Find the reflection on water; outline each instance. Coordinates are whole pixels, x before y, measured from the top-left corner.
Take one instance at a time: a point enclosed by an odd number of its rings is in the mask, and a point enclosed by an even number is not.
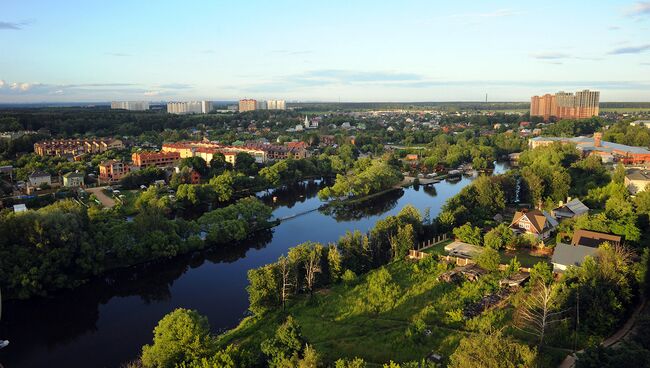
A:
[[[471,178],[464,177],[454,183],[444,181],[433,186],[423,186],[392,191],[361,204],[329,211],[313,211],[324,204],[316,196],[318,189],[326,184],[319,181],[310,181],[259,194],[264,202],[274,205],[274,217],[281,218],[307,212],[303,215],[284,221],[276,228],[259,234],[245,242],[221,246],[171,259],[110,272],[76,289],[59,293],[55,297],[6,302],[0,327],[0,336],[10,340],[11,344],[0,352],[0,362],[5,368],[24,367],[116,367],[140,354],[141,345],[151,342],[153,328],[163,316],[178,307],[195,309],[209,318],[213,332],[234,327],[245,314],[248,304],[246,291],[248,270],[274,261],[290,247],[308,240],[326,243],[335,241],[348,230],[368,231],[377,220],[397,213],[408,203],[423,211],[429,207],[431,217],[437,216],[445,201],[471,182]],[[505,166],[498,164],[496,173],[504,172]]]
[[[359,220],[366,217],[382,214],[395,208],[399,200],[404,194],[404,189],[396,189],[395,190],[389,191],[371,199],[350,204],[328,206],[318,209],[323,214],[332,217],[338,222]]]

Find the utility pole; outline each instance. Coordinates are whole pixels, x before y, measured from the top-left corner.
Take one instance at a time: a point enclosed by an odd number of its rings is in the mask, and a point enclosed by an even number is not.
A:
[[[577,345],[579,326],[579,288],[577,289],[576,304],[576,323],[574,335],[574,350],[573,348],[574,354],[577,350]]]

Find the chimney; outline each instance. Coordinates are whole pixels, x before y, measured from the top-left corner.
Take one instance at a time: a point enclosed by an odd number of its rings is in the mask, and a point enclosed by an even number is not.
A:
[[[602,135],[602,133],[601,132],[597,132],[593,134],[594,142],[594,146],[597,147],[601,147]]]

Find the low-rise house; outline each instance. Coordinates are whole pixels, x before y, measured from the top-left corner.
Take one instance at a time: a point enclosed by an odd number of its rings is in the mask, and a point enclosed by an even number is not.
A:
[[[130,172],[130,166],[120,161],[114,160],[107,160],[99,164],[99,177],[100,181],[107,182],[114,182],[119,181],[123,177]]]
[[[557,228],[558,224],[557,220],[551,216],[548,212],[536,209],[532,210],[524,210],[516,212],[511,223],[510,227],[515,233],[522,234],[531,234],[540,240],[547,239],[553,231]]]
[[[30,185],[34,187],[39,187],[43,185],[51,185],[52,183],[50,174],[43,171],[34,171],[28,177]]]
[[[628,170],[624,179],[624,183],[629,192],[634,195],[640,192],[644,191],[650,182],[650,171],[643,169],[632,169]]]
[[[559,220],[567,218],[572,218],[589,212],[589,208],[577,198],[571,199],[569,198],[568,202],[565,205],[562,201],[557,208],[553,209],[552,214],[555,218]]]
[[[179,161],[180,161],[181,157],[179,152],[137,152],[132,154],[133,165],[142,168],[153,166],[163,168],[167,167],[171,167]]]
[[[84,185],[84,173],[76,172],[70,172],[63,175],[63,183],[64,187],[74,188],[77,187],[83,187]]]
[[[558,243],[555,247],[551,262],[553,263],[553,272],[560,273],[566,271],[571,266],[580,266],[585,260],[587,256],[594,257],[599,249],[581,245],[571,245],[562,243]]]
[[[599,247],[603,243],[607,242],[613,245],[619,245],[622,239],[621,236],[617,235],[603,233],[587,230],[580,229],[575,231],[572,238],[571,245],[576,246],[585,246],[595,248]]]

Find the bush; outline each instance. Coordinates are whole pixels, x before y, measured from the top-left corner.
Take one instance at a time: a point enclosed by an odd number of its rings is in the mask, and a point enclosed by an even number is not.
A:
[[[344,283],[349,286],[353,284],[356,280],[357,278],[356,274],[352,271],[348,269],[346,269],[341,278]]]
[[[490,248],[484,248],[481,252],[476,259],[477,264],[481,267],[489,271],[494,271],[498,270],[500,262],[500,257],[499,252],[495,250]]]
[[[214,342],[209,333],[210,329],[207,318],[199,315],[197,311],[179,308],[164,317],[154,329],[154,339],[152,345],[145,345],[142,350],[142,362],[145,367],[172,368],[184,362],[188,363],[210,355],[214,350]]]

